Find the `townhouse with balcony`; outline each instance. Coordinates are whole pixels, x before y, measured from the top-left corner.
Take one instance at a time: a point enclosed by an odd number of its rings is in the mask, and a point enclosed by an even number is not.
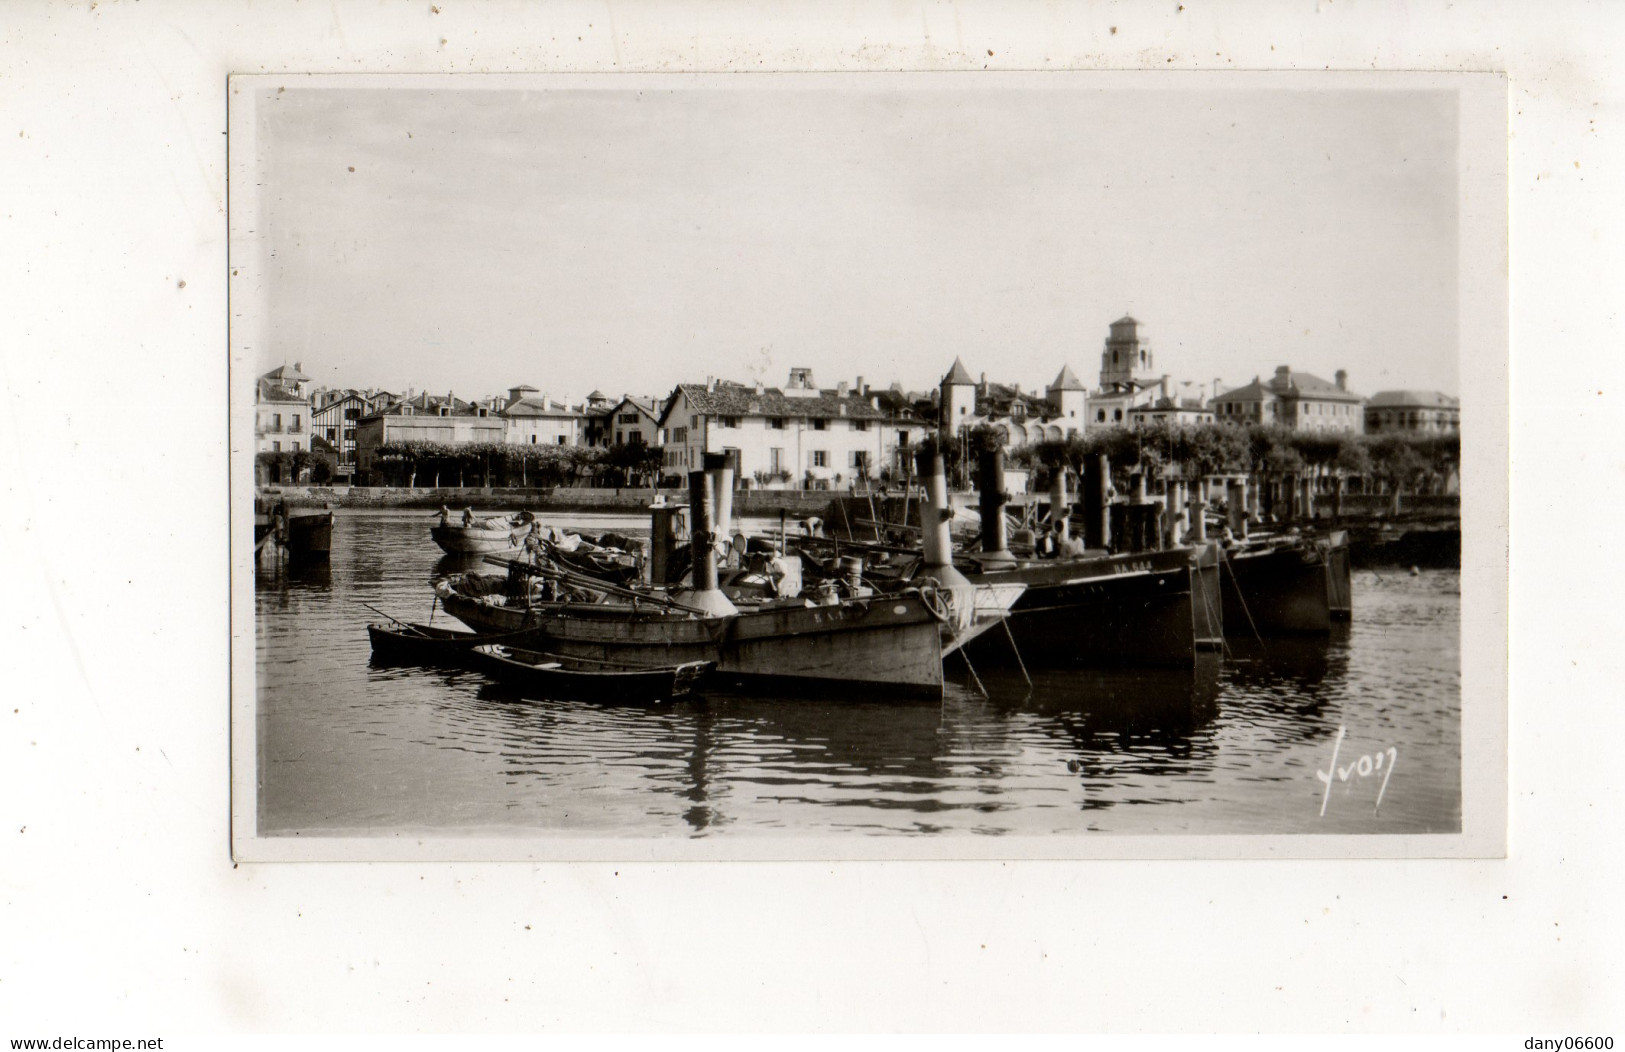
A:
[[[255,452],[292,452],[310,449],[311,402],[309,395],[310,377],[301,372],[301,363],[296,363],[290,368],[284,364],[257,378],[254,410]]]

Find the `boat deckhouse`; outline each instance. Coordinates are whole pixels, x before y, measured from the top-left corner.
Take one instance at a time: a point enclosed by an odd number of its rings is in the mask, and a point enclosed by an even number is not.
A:
[[[1364,410],[1365,428],[1368,433],[1377,433],[1398,431],[1432,433],[1457,432],[1460,428],[1460,400],[1437,391],[1389,390],[1377,392],[1366,402]]]
[[[703,453],[737,453],[739,477],[764,485],[839,485],[859,478],[877,478],[882,468],[896,467],[899,451],[917,445],[926,427],[914,414],[880,408],[891,403],[859,381],[855,386],[843,381],[831,390],[815,386],[810,368],[793,368],[783,389],[711,379],[703,384],[678,384],[668,398],[658,420],[666,473],[680,475],[703,466]]]
[[[1282,426],[1294,430],[1362,433],[1366,425],[1362,405],[1365,397],[1347,390],[1347,372],[1338,369],[1334,383],[1306,373],[1294,373],[1290,366],[1279,366],[1270,381],[1264,382],[1256,377],[1247,385],[1216,395],[1211,402],[1217,422],[1249,423]]]

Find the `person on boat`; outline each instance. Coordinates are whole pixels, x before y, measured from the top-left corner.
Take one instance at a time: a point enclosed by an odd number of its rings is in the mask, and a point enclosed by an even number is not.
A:
[[[444,527],[449,527],[451,513],[448,506],[443,505],[439,512],[439,526]]]
[[[541,556],[542,540],[539,523],[532,522],[531,527],[524,538],[524,549],[527,556],[532,563],[538,562]]]
[[[462,522],[464,527],[472,527],[476,521],[471,506],[465,508],[462,517]]]

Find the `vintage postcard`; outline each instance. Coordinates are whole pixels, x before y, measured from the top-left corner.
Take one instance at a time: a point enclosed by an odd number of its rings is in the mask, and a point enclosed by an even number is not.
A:
[[[1503,855],[1506,819],[1507,253],[1506,82],[1490,74],[917,73],[901,74],[235,76],[229,81],[233,848],[238,859],[801,859]]]

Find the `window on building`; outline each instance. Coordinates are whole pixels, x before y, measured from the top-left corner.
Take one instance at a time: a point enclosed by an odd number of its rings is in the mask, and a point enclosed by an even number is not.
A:
[[[907,447],[909,444],[909,433],[905,430],[901,430],[897,432],[897,445],[900,447]]]
[[[356,429],[353,427],[346,427],[344,430],[344,440],[347,442],[354,442],[356,437]]]
[[[562,434],[557,436],[556,440],[556,444],[561,446],[566,444],[566,437]]]
[[[530,437],[530,444],[537,444],[537,435],[533,434]]]
[[[290,430],[298,432],[301,427],[301,419],[299,414],[292,414],[291,419]]]
[[[823,431],[827,429],[827,420],[820,418],[814,418],[811,422],[813,431]]]
[[[700,427],[700,416],[697,414],[691,414],[691,422],[690,426],[696,428]]]
[[[718,418],[718,426],[724,428],[731,428],[736,429],[741,427],[741,419],[737,416],[723,416]]]
[[[868,451],[864,450],[853,450],[851,453],[849,466],[856,471],[861,472],[867,471],[868,465]]]
[[[349,407],[344,410],[344,418],[347,420],[358,420],[361,414],[359,407]]]
[[[827,451],[821,450],[813,450],[811,453],[813,467],[828,467],[828,456]]]
[[[1120,422],[1123,418],[1123,412],[1120,408],[1113,411],[1113,418],[1114,422]]]
[[[777,430],[784,430],[786,423],[785,419],[781,417],[776,417],[768,419],[768,424],[769,428]]]
[[[634,413],[628,413],[620,415],[620,423],[624,425],[630,425],[635,426],[639,420],[638,414]]]
[[[289,447],[290,449],[296,451],[301,448],[300,443],[297,439],[290,441]]]
[[[679,444],[686,443],[688,436],[688,428],[679,427],[671,429],[671,440]]]
[[[282,429],[282,417],[280,413],[276,413],[272,415],[272,430],[279,431]]]
[[[1102,409],[1097,411],[1097,422],[1105,422],[1106,418],[1106,414],[1104,409]]]
[[[281,452],[281,442],[278,440],[273,440],[271,446],[272,444],[272,451],[277,452]]]
[[[450,406],[440,406],[438,412],[440,417],[450,417]]]
[[[855,431],[868,431],[869,421],[861,419],[851,421],[851,429]]]
[[[325,436],[328,442],[337,442],[337,428],[330,427],[325,429]]]
[[[769,469],[771,473],[782,473],[784,470],[784,449],[779,447],[774,447],[769,449]]]

